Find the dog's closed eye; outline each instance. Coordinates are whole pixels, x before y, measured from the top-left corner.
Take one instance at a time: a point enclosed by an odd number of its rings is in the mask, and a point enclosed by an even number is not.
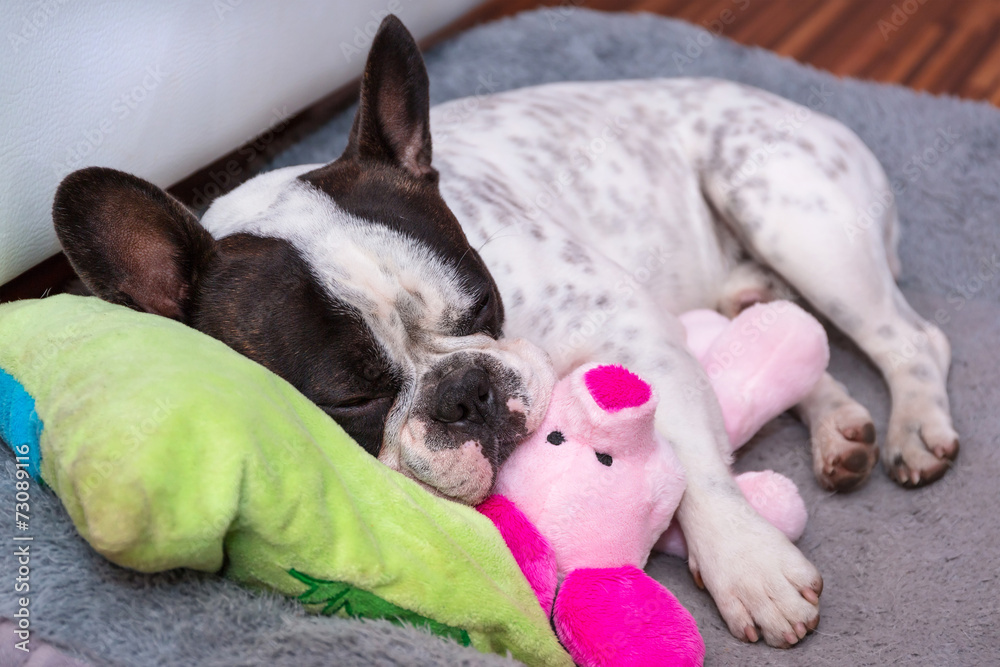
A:
[[[497,300],[490,289],[482,294],[474,307],[472,311],[473,315],[472,323],[470,329],[469,334],[484,333],[495,338],[499,336],[500,332],[500,326],[498,320],[498,313]]]
[[[364,397],[355,397],[337,403],[336,405],[324,406],[324,409],[330,409],[334,410],[341,409],[346,409],[362,407],[374,401],[378,400],[378,398]]]
[[[367,451],[374,456],[378,455],[382,445],[382,434],[386,419],[394,401],[394,396],[372,396],[356,395],[339,400],[334,404],[319,404],[320,408],[333,419]]]
[[[336,400],[335,402],[324,403],[320,403],[319,407],[332,416],[336,417],[343,416],[350,416],[377,408],[390,406],[393,401],[393,397],[385,395],[355,395]]]

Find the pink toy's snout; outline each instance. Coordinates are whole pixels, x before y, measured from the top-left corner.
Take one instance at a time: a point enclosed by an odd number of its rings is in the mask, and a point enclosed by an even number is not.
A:
[[[620,365],[600,365],[587,371],[584,378],[588,391],[599,407],[608,412],[617,412],[624,409],[643,405],[651,399],[651,386],[638,376]]]

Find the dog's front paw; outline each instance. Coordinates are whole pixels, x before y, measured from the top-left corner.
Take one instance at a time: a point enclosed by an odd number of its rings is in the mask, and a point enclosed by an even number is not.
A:
[[[713,502],[701,511],[687,512],[684,529],[689,549],[689,565],[696,581],[710,592],[731,633],[740,640],[754,642],[761,637],[771,646],[785,648],[795,645],[819,624],[819,598],[824,584],[819,572],[782,533],[759,516],[745,502],[733,500],[725,503]]]

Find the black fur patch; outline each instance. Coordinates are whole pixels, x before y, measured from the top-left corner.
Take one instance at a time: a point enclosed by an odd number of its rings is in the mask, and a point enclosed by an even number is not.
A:
[[[405,379],[381,349],[360,314],[346,303],[334,300],[319,287],[302,257],[288,241],[237,233],[218,242],[217,256],[199,281],[192,307],[191,324],[273,371],[330,414],[365,449],[376,456],[381,448],[385,420]]]

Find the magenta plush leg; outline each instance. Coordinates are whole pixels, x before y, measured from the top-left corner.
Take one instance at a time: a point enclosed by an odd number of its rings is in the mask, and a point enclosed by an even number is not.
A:
[[[574,570],[568,574],[559,588],[555,604],[554,623],[558,636],[575,661],[583,667],[673,666],[684,667],[703,665],[705,648],[695,620],[667,589],[633,565],[617,568]]]
[[[544,612],[548,616],[551,612],[557,581],[557,568],[554,554],[549,543],[512,501],[501,495],[492,495],[475,508],[495,524],[537,597]]]

